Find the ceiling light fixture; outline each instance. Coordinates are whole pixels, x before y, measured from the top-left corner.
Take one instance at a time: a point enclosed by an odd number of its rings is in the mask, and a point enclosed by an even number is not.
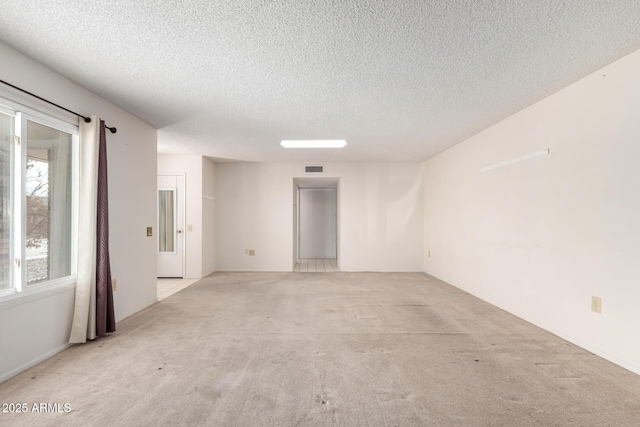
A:
[[[280,145],[286,148],[342,148],[347,145],[345,140],[282,140]]]

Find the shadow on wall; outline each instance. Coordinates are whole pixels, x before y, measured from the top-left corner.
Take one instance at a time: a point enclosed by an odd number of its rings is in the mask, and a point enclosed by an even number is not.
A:
[[[408,174],[399,164],[387,164],[382,171],[378,167],[375,173],[369,173],[367,197],[367,206],[369,214],[367,224],[369,241],[374,245],[376,240],[383,242],[405,235],[411,228],[411,223],[422,221],[423,204],[422,191],[422,179],[416,180],[414,174]],[[380,206],[380,200],[384,201],[384,205]]]

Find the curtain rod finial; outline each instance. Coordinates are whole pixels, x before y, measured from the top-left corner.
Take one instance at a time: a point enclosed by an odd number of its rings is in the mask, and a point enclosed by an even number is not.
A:
[[[84,119],[85,123],[89,123],[91,122],[91,118],[89,117],[84,117]]]

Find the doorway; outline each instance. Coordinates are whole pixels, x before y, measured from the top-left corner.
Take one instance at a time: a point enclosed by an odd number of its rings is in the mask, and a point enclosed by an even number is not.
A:
[[[334,272],[339,271],[338,262],[339,235],[338,204],[339,182],[337,178],[299,178],[294,180],[295,231],[294,266],[293,270],[297,272]]]
[[[184,278],[184,208],[185,178],[184,174],[159,174],[157,180],[157,255],[158,259],[157,276],[161,277]]]

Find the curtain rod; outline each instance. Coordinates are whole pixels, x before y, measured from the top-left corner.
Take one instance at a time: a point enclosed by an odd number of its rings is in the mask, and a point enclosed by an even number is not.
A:
[[[5,81],[0,79],[0,83],[2,83],[15,89],[38,99],[56,107],[66,111],[79,117],[84,119],[85,123],[90,123],[92,118],[84,116],[55,103],[41,97]],[[105,128],[109,129],[111,133],[115,134],[117,131],[116,127],[110,127],[105,124]]]

